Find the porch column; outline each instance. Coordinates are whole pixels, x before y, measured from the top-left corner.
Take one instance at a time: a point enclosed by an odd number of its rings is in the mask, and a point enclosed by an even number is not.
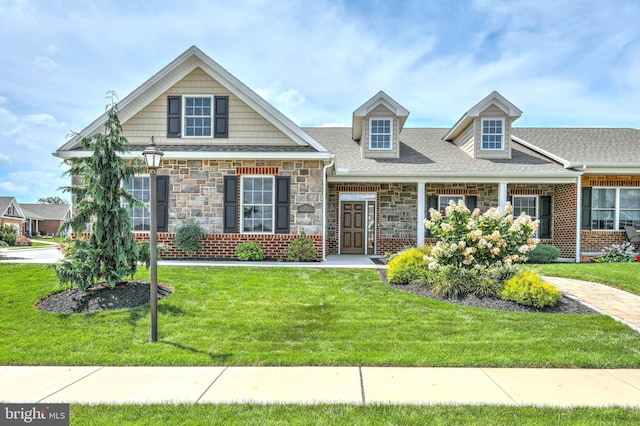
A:
[[[425,237],[425,228],[424,224],[425,214],[425,189],[426,181],[418,181],[417,184],[417,246],[419,247],[424,245]]]
[[[499,182],[498,195],[498,206],[504,210],[506,206],[507,200],[507,182]]]

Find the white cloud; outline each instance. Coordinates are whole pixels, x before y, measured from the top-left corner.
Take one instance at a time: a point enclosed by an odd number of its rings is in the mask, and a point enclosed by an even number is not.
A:
[[[47,71],[50,71],[54,69],[57,65],[55,61],[49,57],[47,56],[37,56],[34,61],[34,65]]]
[[[0,154],[0,166],[5,166],[11,164],[11,159],[7,156],[1,153]]]

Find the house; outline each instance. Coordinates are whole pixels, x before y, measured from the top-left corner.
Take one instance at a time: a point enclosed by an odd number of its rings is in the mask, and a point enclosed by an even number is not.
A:
[[[14,197],[6,196],[0,196],[0,225],[6,225],[14,228],[22,235],[24,232],[24,224],[26,220],[25,215]]]
[[[24,214],[26,220],[25,227],[25,232],[30,235],[39,235],[53,236],[57,234],[60,227],[63,223],[71,217],[71,205],[67,204],[45,204],[41,203],[35,204],[29,204],[21,203],[20,206]]]
[[[442,209],[452,200],[464,200],[467,205],[483,210],[511,202],[517,215],[523,211],[540,221],[539,239],[560,248],[563,258],[579,261],[583,255],[600,250],[605,245],[626,240],[622,227],[631,224],[640,229],[640,158],[629,154],[640,151],[640,130],[634,129],[588,128],[519,128],[514,124],[523,112],[498,92],[492,92],[466,111],[450,128],[405,128],[409,111],[382,90],[354,110],[351,127],[300,128],[194,45],[119,102],[120,119],[131,150],[126,157],[138,158],[153,138],[165,155],[158,176],[158,241],[169,244],[181,224],[192,218],[208,233],[200,257],[233,258],[237,244],[252,240],[262,245],[268,258],[283,258],[283,249],[303,233],[314,240],[321,260],[327,254],[385,254],[410,246],[434,242],[422,224],[430,208]],[[81,149],[80,138],[99,132],[106,119],[106,112],[53,153],[63,159],[89,154]],[[140,240],[148,238],[149,208],[131,209],[132,228]],[[126,184],[137,199],[148,200],[148,176],[142,174]],[[162,256],[178,257],[184,254],[174,248]]]

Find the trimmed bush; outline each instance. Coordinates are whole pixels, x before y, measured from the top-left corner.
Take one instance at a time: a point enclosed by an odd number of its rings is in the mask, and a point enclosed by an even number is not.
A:
[[[560,255],[560,249],[552,245],[544,245],[540,244],[535,247],[528,255],[528,262],[532,263],[545,264],[550,263],[558,259]]]
[[[0,240],[4,241],[10,246],[14,246],[17,238],[19,236],[16,228],[6,224],[0,224]]]
[[[260,261],[264,259],[264,253],[263,249],[259,243],[248,241],[238,245],[236,248],[236,255],[238,260],[245,261]]]
[[[388,264],[388,279],[390,283],[403,285],[421,281],[424,272],[428,269],[428,265],[425,259],[425,253],[417,248],[409,248],[399,253],[390,260]]]
[[[186,251],[190,256],[203,249],[202,248],[201,240],[205,234],[200,225],[193,221],[186,221],[177,231],[173,241],[177,248]]]
[[[531,271],[522,271],[514,277],[506,281],[504,288],[500,294],[503,299],[515,301],[517,303],[527,306],[532,306],[539,309],[555,306],[562,297],[562,293],[554,286],[544,283],[541,276]]]
[[[299,262],[310,262],[317,261],[317,250],[312,239],[307,237],[303,232],[300,237],[293,240],[289,246],[284,251],[288,261]]]

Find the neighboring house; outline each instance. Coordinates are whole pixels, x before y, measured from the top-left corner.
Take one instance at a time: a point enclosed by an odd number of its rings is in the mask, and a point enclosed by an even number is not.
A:
[[[605,245],[626,240],[621,227],[629,223],[640,229],[640,156],[640,130],[632,129],[517,128],[513,124],[523,112],[497,92],[492,92],[469,110],[450,128],[404,128],[409,111],[382,91],[354,110],[351,128],[300,128],[197,48],[193,46],[118,103],[123,130],[132,147],[126,157],[139,158],[153,136],[159,148],[165,152],[158,183],[159,241],[169,244],[183,221],[195,219],[208,234],[200,257],[232,258],[239,243],[254,240],[262,245],[268,258],[284,258],[283,249],[303,233],[314,240],[321,259],[327,254],[382,254],[394,252],[408,246],[434,242],[422,225],[431,207],[442,211],[450,200],[464,200],[467,205],[484,210],[511,202],[517,215],[523,211],[540,221],[539,239],[559,247],[564,258],[579,260],[586,253],[598,251]],[[62,159],[90,155],[81,148],[80,139],[100,131],[106,119],[105,113],[54,153]],[[148,239],[149,208],[132,208],[132,226],[139,239]],[[142,175],[126,183],[136,198],[148,201],[148,176]],[[184,255],[174,248],[162,255],[168,257]]]
[[[0,196],[0,225],[8,225],[14,227],[22,235],[25,231],[24,225],[26,220],[24,213],[14,197]]]
[[[35,204],[26,204],[22,203],[20,206],[26,218],[25,232],[31,235],[53,236],[57,234],[58,230],[63,223],[71,217],[71,205],[65,204],[45,204],[41,203]]]

